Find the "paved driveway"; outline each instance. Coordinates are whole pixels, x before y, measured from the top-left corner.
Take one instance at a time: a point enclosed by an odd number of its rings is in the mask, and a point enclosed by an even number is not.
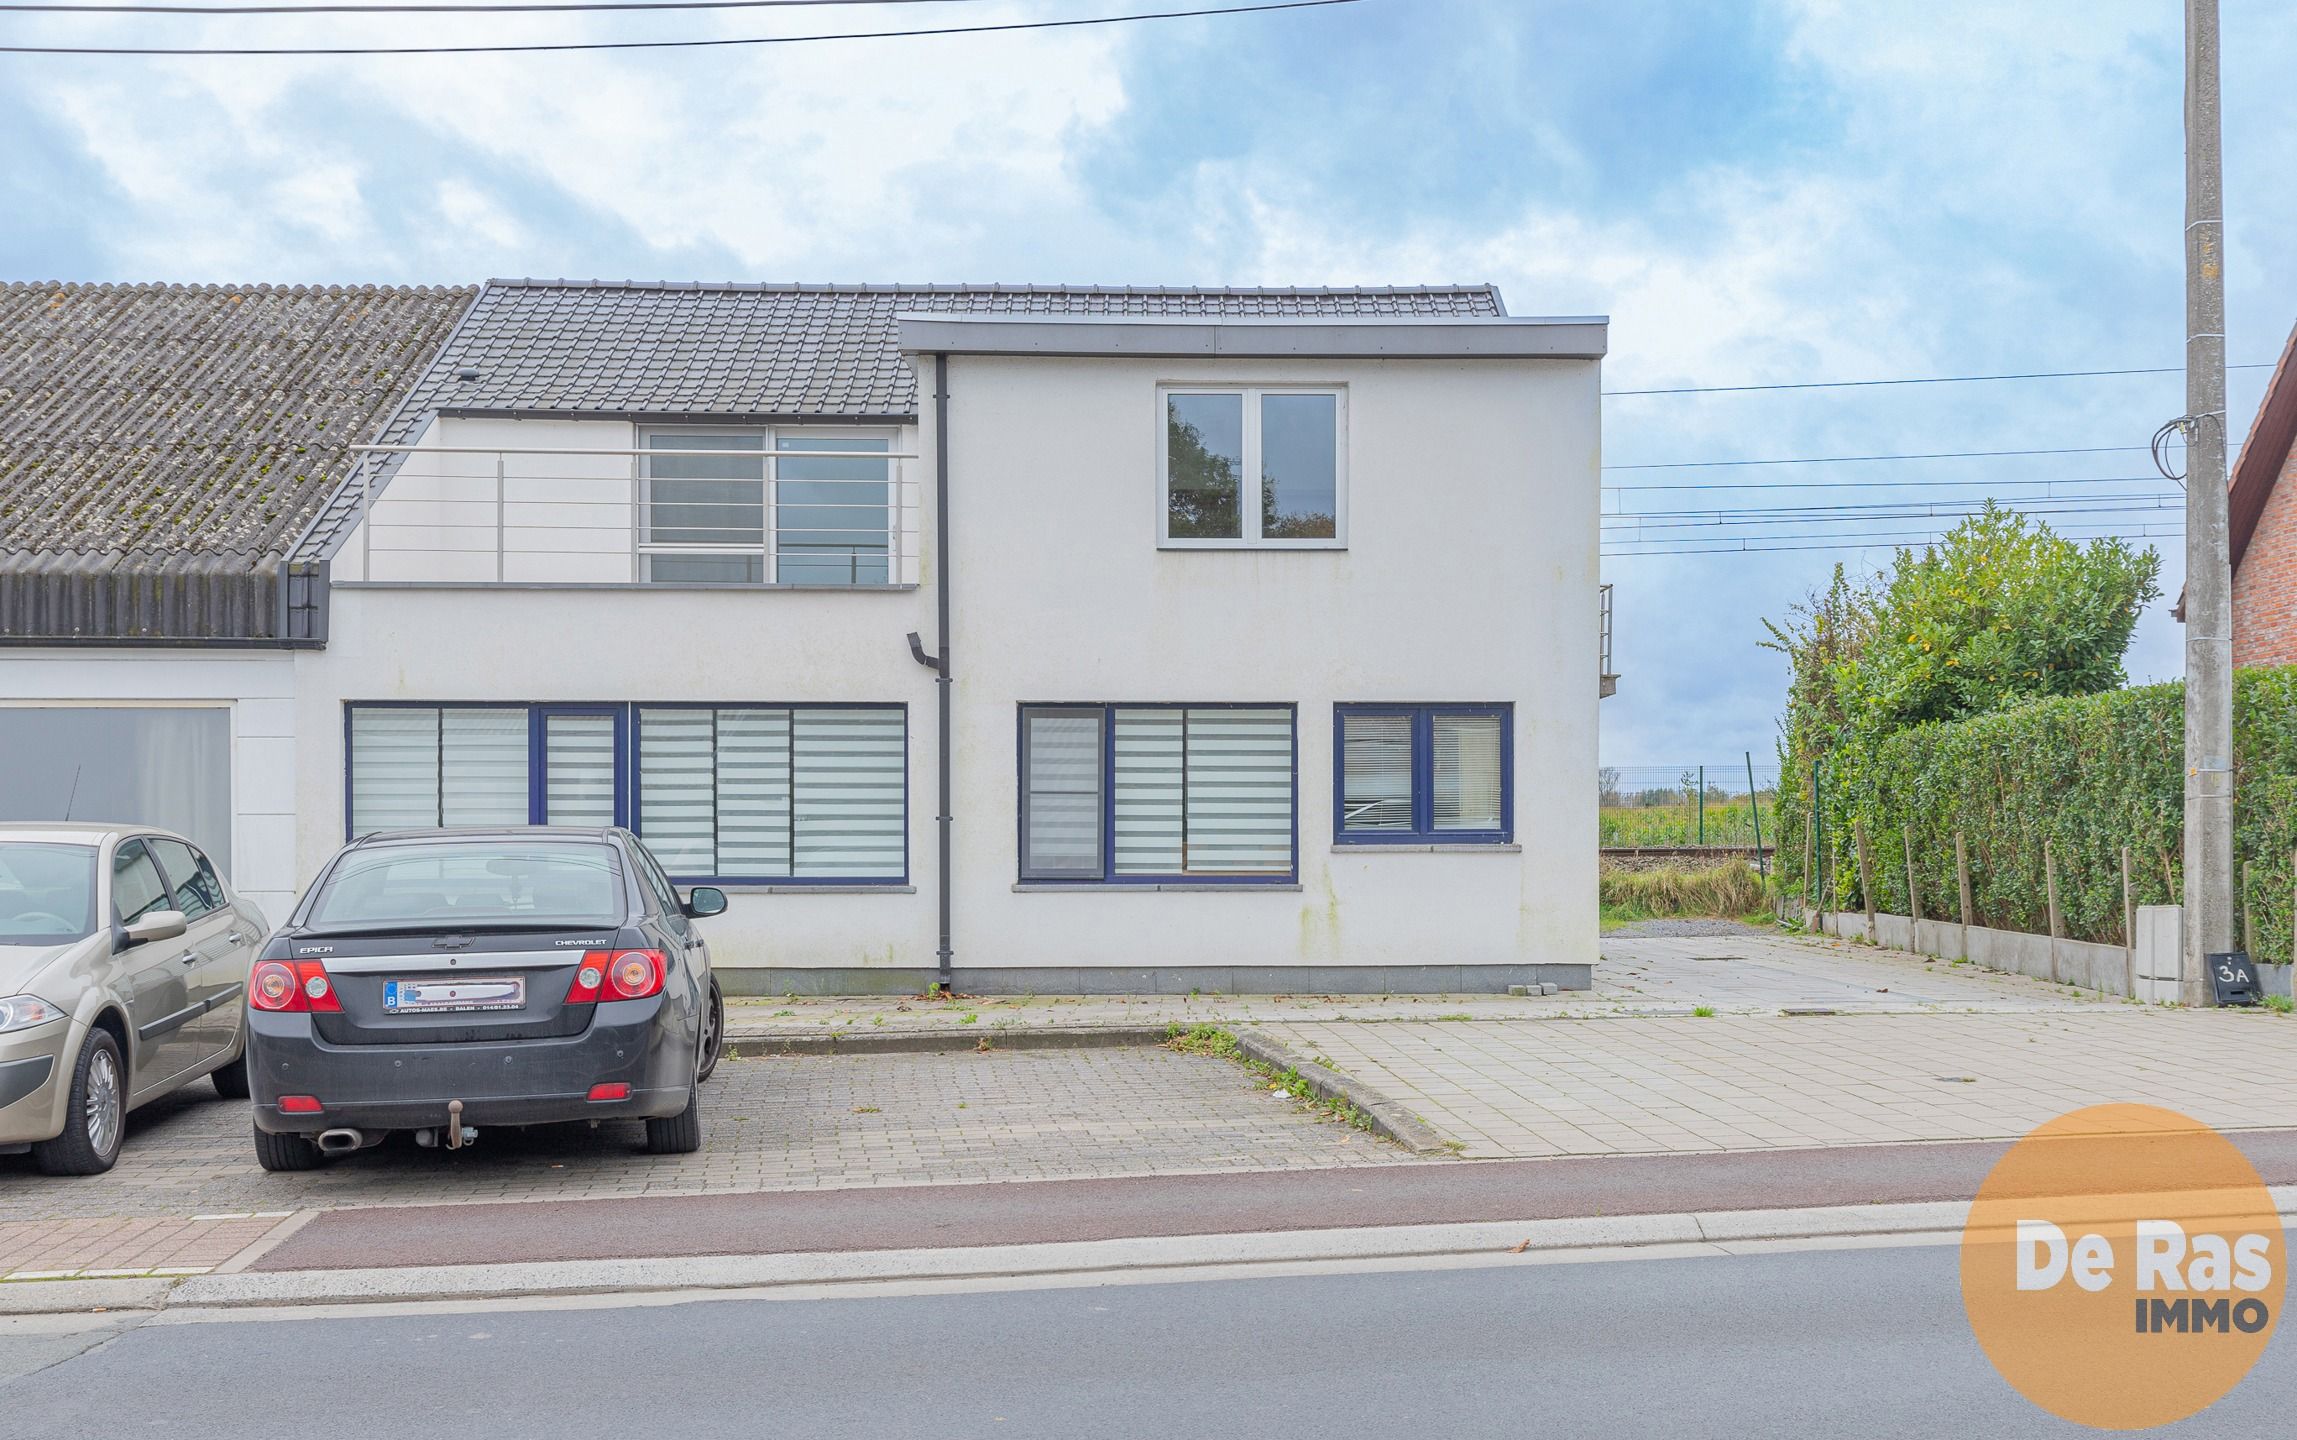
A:
[[[1227,1061],[1145,1047],[728,1060],[705,1088],[706,1147],[694,1156],[646,1156],[636,1122],[483,1133],[478,1147],[460,1154],[416,1148],[402,1140],[308,1173],[267,1175],[254,1164],[246,1103],[221,1101],[203,1084],[136,1113],[121,1163],[111,1174],[82,1180],[41,1177],[24,1156],[0,1159],[0,1272],[214,1266],[294,1212],[363,1206],[706,1193],[1378,1164],[1411,1159],[1394,1145],[1310,1113]]]

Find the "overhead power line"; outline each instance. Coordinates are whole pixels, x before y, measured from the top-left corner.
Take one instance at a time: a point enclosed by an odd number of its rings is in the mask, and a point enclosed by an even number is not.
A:
[[[1881,491],[1907,489],[1988,487],[1993,488],[2100,484],[2159,483],[2162,477],[2156,474],[2139,475],[2047,478],[1891,479],[1852,483],[1839,479],[1804,481],[1751,481],[1653,482],[1601,486],[1604,492],[1697,492],[1720,491],[1833,490],[1851,489]]]
[[[2185,374],[2184,366],[1916,377],[1713,386],[1692,386],[1602,391],[1606,397],[1741,393],[1892,386],[1952,384],[2173,374]],[[2228,366],[2229,370],[2271,368],[2271,362]]]
[[[317,57],[439,55],[718,48],[1051,30],[1148,21],[1302,10],[1365,3],[1361,0],[1269,0],[1265,3],[1063,19],[893,30],[696,39],[601,41],[438,46],[184,47],[123,47],[0,45],[0,54],[178,57]]]
[[[1643,542],[1616,541],[1606,545],[1601,552],[1607,558],[1655,557],[1801,551],[1826,551],[1839,552],[1877,548],[1915,548],[1944,541],[1945,532],[1914,531],[1892,534],[1815,539],[1805,536],[1767,536],[1719,537],[1704,541],[1673,538]],[[2135,528],[2119,527],[2090,531],[2068,530],[2056,531],[2062,538],[2078,540],[2170,538],[2182,533],[2182,527],[2170,521]],[[1661,548],[1614,549],[1612,545],[1639,545],[1665,546]]]
[[[345,4],[225,5],[0,3],[0,12],[59,14],[151,14],[192,17],[249,15],[499,13],[736,9],[876,5],[975,3],[979,0],[583,0],[579,3],[439,4]]]
[[[1979,451],[1907,453],[1703,461],[1657,462],[1603,466],[1604,471],[1710,468],[1939,460],[1944,459],[2028,457],[2051,455],[2118,453],[2139,453],[2148,451],[2148,446],[2122,446],[2022,449]]]
[[[1606,511],[1600,517],[1605,524],[1724,524],[1786,522],[1811,523],[1848,523],[1884,518],[1935,516],[1968,516],[1982,514],[1988,499],[1929,501],[1891,501],[1822,506],[1766,506],[1639,511]],[[2016,513],[2027,515],[2091,514],[2178,507],[2183,503],[2182,491],[2134,495],[2072,495],[2016,505]]]

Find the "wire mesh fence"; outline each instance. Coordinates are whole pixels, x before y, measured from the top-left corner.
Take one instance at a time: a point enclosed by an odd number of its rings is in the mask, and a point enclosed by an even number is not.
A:
[[[1599,769],[1600,841],[1602,848],[1769,847],[1774,843],[1775,807],[1779,777],[1777,763],[1737,762],[1668,765],[1604,766]]]

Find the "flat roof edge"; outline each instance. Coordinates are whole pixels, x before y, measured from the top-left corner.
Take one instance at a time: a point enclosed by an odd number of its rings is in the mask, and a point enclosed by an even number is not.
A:
[[[1205,318],[900,314],[895,319],[902,352],[1068,356],[1131,356],[1177,358],[1522,358],[1599,359],[1607,353],[1608,317],[1211,317]]]

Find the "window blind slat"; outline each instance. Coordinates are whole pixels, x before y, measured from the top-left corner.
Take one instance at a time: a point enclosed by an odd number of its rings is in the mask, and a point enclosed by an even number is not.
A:
[[[1186,712],[1186,873],[1281,874],[1292,868],[1292,802],[1293,738],[1291,712],[1284,710],[1193,709]]]
[[[530,819],[528,718],[525,709],[447,709],[440,711],[440,823],[446,826],[525,825]]]
[[[615,721],[612,715],[550,714],[545,719],[545,821],[553,825],[607,827],[615,823]]]
[[[1024,872],[1029,877],[1099,877],[1102,873],[1102,715],[1097,713],[1028,714],[1023,746],[1027,757]]]
[[[1114,870],[1120,874],[1177,874],[1183,871],[1185,856],[1183,825],[1185,799],[1183,739],[1184,713],[1170,709],[1118,709],[1114,714],[1113,750]]]
[[[792,874],[802,878],[897,879],[906,872],[905,799],[906,734],[904,712],[884,709],[809,709],[794,711],[791,729],[794,760]]]
[[[1502,827],[1502,735],[1500,717],[1490,715],[1438,714],[1432,716],[1433,773],[1433,825],[1437,831],[1499,831]]]
[[[666,868],[675,874],[716,875],[713,715],[705,710],[640,710],[639,717],[638,821],[646,843]]]
[[[1410,831],[1414,823],[1412,801],[1412,717],[1408,714],[1344,714],[1342,718],[1342,830],[1350,832]]]
[[[392,707],[353,707],[350,719],[350,833],[355,836],[391,829],[432,827],[439,823],[439,710]]]
[[[715,770],[717,865],[708,874],[727,876],[779,876],[791,873],[791,722],[788,710],[743,709],[717,711]]]

